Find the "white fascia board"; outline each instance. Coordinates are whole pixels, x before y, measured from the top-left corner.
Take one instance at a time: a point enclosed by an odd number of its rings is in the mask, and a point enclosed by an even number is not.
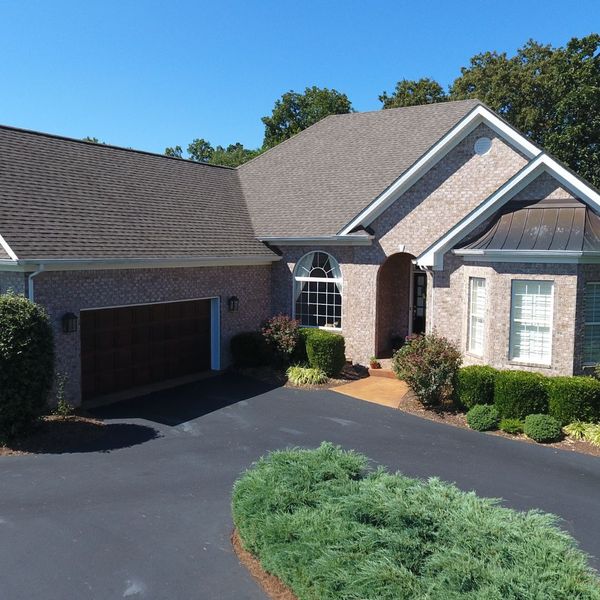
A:
[[[0,235],[0,245],[12,260],[14,261],[19,260],[17,256],[3,237],[3,236]]]
[[[139,269],[152,268],[216,267],[233,266],[244,266],[269,265],[273,262],[281,260],[281,257],[274,255],[272,257],[250,256],[226,257],[207,257],[168,259],[83,259],[79,260],[67,259],[37,259],[12,261],[0,260],[0,271],[26,271],[37,270],[42,264],[45,271],[97,270]]]
[[[367,226],[384,211],[408,189],[479,125],[483,123],[487,125],[501,137],[521,151],[524,155],[531,159],[541,154],[541,150],[486,107],[482,105],[478,105],[460,121],[425,154],[416,162],[365,209],[340,231],[338,235],[346,235],[360,225]]]
[[[370,235],[336,235],[334,236],[294,237],[260,237],[259,241],[269,244],[280,246],[330,246],[334,245],[357,246],[366,246],[371,245],[374,236]]]
[[[416,259],[417,264],[422,267],[429,267],[440,271],[443,267],[443,255],[450,250],[453,244],[457,243],[543,173],[548,173],[566,188],[597,211],[600,211],[600,194],[577,176],[572,173],[554,159],[545,154],[541,154],[533,160],[470,213],[460,221]],[[561,251],[561,255],[566,257],[565,252]],[[549,256],[548,252],[544,252],[545,256]]]

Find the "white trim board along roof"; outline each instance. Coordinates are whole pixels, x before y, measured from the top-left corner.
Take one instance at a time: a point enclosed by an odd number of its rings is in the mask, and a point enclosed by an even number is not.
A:
[[[419,266],[436,270],[443,269],[443,255],[492,215],[518,193],[543,173],[548,173],[562,185],[596,211],[600,211],[600,194],[592,187],[557,161],[546,154],[541,153],[533,160],[526,165],[500,188],[490,196],[420,255],[414,262]],[[540,253],[529,253],[523,252],[519,255],[524,259],[540,261]],[[563,253],[564,258],[579,259],[581,253]],[[515,261],[516,255],[512,253],[510,259]],[[546,253],[546,255],[556,262],[556,257],[552,257]],[[498,260],[497,253],[494,253],[494,260]],[[487,258],[492,261],[492,255]]]

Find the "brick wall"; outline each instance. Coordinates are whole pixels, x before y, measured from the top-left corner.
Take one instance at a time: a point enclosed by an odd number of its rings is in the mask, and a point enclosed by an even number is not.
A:
[[[54,327],[57,356],[57,370],[68,374],[68,393],[70,401],[76,404],[80,403],[80,334],[64,334],[61,329],[61,317],[66,311],[78,314],[81,309],[221,296],[221,325],[222,369],[230,363],[229,344],[231,337],[237,332],[257,329],[270,313],[270,266],[253,266],[249,267],[213,267],[157,269],[105,270],[57,272],[47,271],[35,277],[35,300],[47,309]],[[225,302],[232,294],[239,298],[239,312],[229,313]]]
[[[26,277],[24,273],[4,271],[0,273],[0,293],[5,293],[10,290],[19,294],[24,294],[26,290]]]
[[[433,287],[429,296],[429,317],[428,328],[453,340],[464,354],[464,364],[489,364],[497,368],[539,371],[548,375],[569,375],[578,370],[574,363],[575,328],[577,301],[578,267],[572,264],[510,263],[466,263],[459,257],[447,253],[444,260],[444,271],[433,272]],[[511,292],[512,283],[514,279],[545,280],[554,282],[554,300],[552,342],[552,360],[550,366],[528,365],[511,361],[509,355]],[[481,357],[470,354],[467,348],[468,308],[468,286],[470,277],[483,277],[486,281],[487,303],[486,307],[484,349]]]
[[[401,244],[405,246],[405,251],[416,257],[420,253],[524,166],[527,160],[486,126],[481,124],[372,223],[376,239],[372,246],[348,247],[334,246],[322,248],[282,246],[283,260],[273,266],[272,291],[274,312],[292,313],[292,275],[296,261],[308,251],[321,250],[331,253],[339,261],[344,281],[343,290],[342,333],[346,339],[347,358],[366,365],[370,356],[375,355],[378,349],[377,321],[378,317],[377,286],[379,268],[388,257],[399,252]],[[492,149],[484,156],[475,155],[473,148],[475,139],[487,135],[492,141]],[[382,322],[394,323],[394,308],[387,307],[379,312]],[[396,296],[408,304],[408,290],[397,289]],[[379,339],[387,338],[382,326],[379,330]],[[408,277],[402,285],[409,286]]]

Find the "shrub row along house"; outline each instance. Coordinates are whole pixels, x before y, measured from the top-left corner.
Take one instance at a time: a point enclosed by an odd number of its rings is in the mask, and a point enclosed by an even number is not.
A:
[[[229,361],[229,341],[236,332],[256,329],[270,314],[293,314],[304,326],[329,327],[345,336],[347,358],[362,363],[390,352],[396,340],[408,334],[434,330],[458,343],[467,363],[568,375],[600,360],[600,194],[476,100],[331,116],[235,170],[7,127],[0,128],[0,293],[12,288],[46,307],[56,333],[57,370],[68,375],[68,393],[73,403],[158,382],[171,382],[226,367]]]

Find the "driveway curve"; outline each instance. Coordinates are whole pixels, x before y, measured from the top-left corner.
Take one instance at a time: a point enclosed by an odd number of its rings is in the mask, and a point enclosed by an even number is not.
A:
[[[535,508],[560,515],[563,525],[592,556],[592,566],[600,567],[600,533],[598,502],[600,487],[600,459],[452,427],[326,391],[299,391],[287,388],[270,388],[253,380],[232,376],[222,376],[101,409],[96,412],[113,424],[125,423],[154,429],[154,435],[106,445],[109,449],[78,451],[78,447],[60,455],[42,454],[0,458],[0,598],[15,600],[115,599],[119,598],[173,600],[214,599],[261,599],[265,597],[236,559],[228,542],[232,526],[229,505],[232,484],[241,472],[267,451],[293,445],[313,447],[326,440],[363,452],[377,462],[414,477],[436,476],[484,496],[502,498],[505,505],[522,510]]]

